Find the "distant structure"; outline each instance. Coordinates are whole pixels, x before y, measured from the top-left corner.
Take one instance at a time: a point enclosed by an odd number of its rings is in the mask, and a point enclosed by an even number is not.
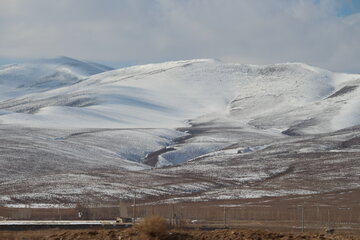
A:
[[[119,204],[119,217],[124,218],[128,218],[130,217],[128,213],[127,205],[124,201],[120,201]]]

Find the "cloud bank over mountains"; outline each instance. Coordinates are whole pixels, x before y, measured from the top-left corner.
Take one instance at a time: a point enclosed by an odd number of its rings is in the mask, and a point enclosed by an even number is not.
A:
[[[15,59],[38,58],[65,55],[118,65],[125,64],[137,64],[170,60],[201,58],[216,58],[227,61],[236,61],[242,63],[265,64],[280,62],[303,62],[336,71],[360,72],[360,17],[356,1],[314,0],[269,0],[265,1],[255,0],[238,1],[234,0],[223,1],[209,0],[186,1],[144,0],[128,0],[120,1],[114,0],[100,1],[96,0],[58,1],[36,0],[1,0],[0,5],[0,59],[2,63]]]

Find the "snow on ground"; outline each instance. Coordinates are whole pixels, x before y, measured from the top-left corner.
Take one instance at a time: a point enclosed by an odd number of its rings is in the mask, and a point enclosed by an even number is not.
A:
[[[161,168],[145,168],[139,171],[130,171],[119,167],[125,164],[122,159],[115,159],[111,163],[100,150],[89,153],[95,156],[93,160],[88,159],[86,165],[75,164],[84,161],[84,156],[80,146],[89,146],[85,149],[102,147],[106,149],[112,137],[115,145],[109,145],[110,149],[116,146],[116,142],[131,135],[131,131],[126,133],[111,135],[118,131],[99,129],[97,133],[89,131],[63,133],[58,129],[54,133],[50,131],[52,138],[56,136],[56,141],[70,144],[74,149],[73,154],[78,154],[71,159],[72,163],[64,160],[62,152],[68,149],[56,144],[52,145],[62,158],[64,168],[56,165],[53,156],[41,163],[47,158],[45,154],[40,153],[22,164],[27,167],[23,170],[18,168],[13,174],[15,178],[7,179],[9,175],[5,175],[1,180],[0,189],[2,196],[0,204],[8,204],[29,202],[34,203],[50,204],[58,202],[67,203],[73,203],[87,199],[92,202],[101,202],[116,201],[120,199],[131,199],[136,191],[138,198],[160,196],[164,198],[193,201],[198,200],[247,198],[266,196],[275,196],[303,194],[309,194],[348,189],[357,187],[359,167],[358,162],[359,153],[346,151],[340,152],[329,152],[325,146],[335,148],[342,143],[359,135],[359,130],[351,129],[328,135],[322,135],[307,137],[284,137],[266,145],[256,146],[250,145],[254,151],[244,153],[239,151],[242,147],[231,148],[208,154],[196,159],[176,166]],[[177,136],[162,131],[152,129],[155,139],[161,136],[173,137]],[[31,133],[38,144],[41,139],[49,141],[51,138]],[[24,142],[20,142],[17,151],[23,155]],[[5,139],[11,142],[19,137],[8,135]],[[312,145],[318,150],[306,151],[301,151]],[[9,170],[18,166],[13,160]],[[255,143],[260,136],[251,135]],[[34,166],[28,165],[28,161],[37,164]],[[39,169],[35,175],[35,166]],[[222,132],[232,130],[221,129]],[[352,150],[351,146],[347,149]]]
[[[165,153],[160,155],[161,161],[155,166],[158,167],[167,166],[169,165],[180,164],[187,161],[208,153],[216,151],[221,149],[231,144],[227,142],[225,143],[190,143],[182,145],[175,145],[171,146],[175,148],[175,150],[168,152]]]
[[[30,62],[0,66],[0,100],[10,99],[34,92],[40,92],[64,86],[71,85],[83,79],[92,75],[111,70],[112,68],[95,63],[73,59],[66,57],[56,57],[58,58],[35,60]]]
[[[340,129],[348,124],[329,125],[328,122],[334,118],[343,107],[335,98],[326,98],[337,91],[339,86],[344,86],[349,82],[353,83],[358,75],[339,75],[303,64],[292,63],[261,66],[225,63],[207,59],[179,61],[130,67],[98,74],[72,85],[35,94],[27,95],[7,101],[0,102],[0,108],[12,112],[0,115],[0,121],[5,124],[16,124],[32,127],[63,128],[89,128],[93,127],[120,128],[174,128],[188,126],[187,121],[193,119],[192,124],[219,120],[245,127],[249,126],[264,129],[284,129],[300,126],[300,132],[305,130],[320,132]],[[346,100],[353,95],[346,94],[340,97]],[[325,110],[325,116],[321,117]]]
[[[36,60],[25,63],[5,65],[0,68],[0,84],[17,88],[22,88],[26,87],[33,88],[40,88],[51,89],[58,86],[72,84],[86,77],[106,71],[112,70],[112,68],[98,64],[74,59],[66,57],[56,57],[58,58]]]
[[[185,134],[174,130],[164,129],[93,129],[71,130],[33,129],[23,128],[8,126],[0,126],[0,140],[2,148],[0,152],[0,180],[2,181],[54,173],[66,173],[88,171],[93,171],[103,169],[113,169],[131,171],[146,169],[151,168],[141,163],[147,154],[169,145],[173,144],[173,140],[178,137],[183,136]]]
[[[354,126],[360,123],[359,110],[360,75],[335,73],[299,63],[290,63],[261,66],[227,63],[207,59],[179,61],[130,67],[111,71],[103,66],[67,58],[60,58],[55,60],[48,60],[31,65],[13,65],[0,68],[0,108],[0,193],[0,204],[28,203],[41,204],[74,203],[86,199],[93,201],[114,201],[132,198],[135,191],[141,198],[158,196],[191,200],[226,199],[297,194],[307,194],[358,187],[359,128]],[[154,168],[142,163],[148,154],[165,148],[174,150],[160,154]]]

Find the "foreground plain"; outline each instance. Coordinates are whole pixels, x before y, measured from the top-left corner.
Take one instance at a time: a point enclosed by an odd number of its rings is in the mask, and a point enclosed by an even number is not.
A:
[[[298,240],[356,240],[360,239],[360,235],[344,233],[329,235],[320,232],[302,233],[286,233],[257,230],[250,230],[229,229],[225,230],[202,231],[198,230],[173,230],[161,239],[164,240],[246,240],[283,240],[287,239]],[[1,239],[9,239],[18,240],[22,239],[53,240],[72,240],[76,239],[109,240],[140,240],[153,239],[144,237],[137,232],[131,229],[126,230],[49,230],[37,231],[15,232],[5,232],[7,231],[0,232]]]

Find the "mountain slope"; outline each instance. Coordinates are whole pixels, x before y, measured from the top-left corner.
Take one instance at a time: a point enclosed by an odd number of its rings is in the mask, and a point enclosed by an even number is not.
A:
[[[94,75],[80,82],[61,88],[0,102],[0,107],[3,111],[0,121],[7,124],[13,123],[29,126],[58,128],[105,127],[162,127],[173,128],[187,126],[186,121],[190,120],[194,124],[217,120],[232,122],[240,126],[279,132],[288,130],[287,134],[300,134],[305,131],[318,133],[336,130],[360,123],[356,117],[357,112],[346,110],[358,107],[359,75],[339,74],[297,63],[260,66],[224,63],[208,59],[171,62],[131,67]],[[343,119],[353,119],[350,124]]]
[[[206,59],[200,59],[130,67],[97,74],[63,86],[22,95],[16,98],[0,101],[0,192],[0,204],[25,203],[73,203],[87,199],[94,202],[117,201],[121,198],[132,198],[136,191],[138,198],[153,197],[174,198],[186,200],[232,199],[274,196],[315,194],[334,191],[359,189],[359,143],[360,75],[336,73],[299,63],[290,63],[261,66],[227,63]]]
[[[59,87],[73,84],[86,77],[106,71],[112,70],[112,68],[95,63],[73,59],[68,57],[57,57],[59,58],[35,60],[30,62],[17,64],[6,65],[0,67],[0,84],[1,88],[0,93],[0,99],[4,99],[31,92],[37,92],[52,89]]]

